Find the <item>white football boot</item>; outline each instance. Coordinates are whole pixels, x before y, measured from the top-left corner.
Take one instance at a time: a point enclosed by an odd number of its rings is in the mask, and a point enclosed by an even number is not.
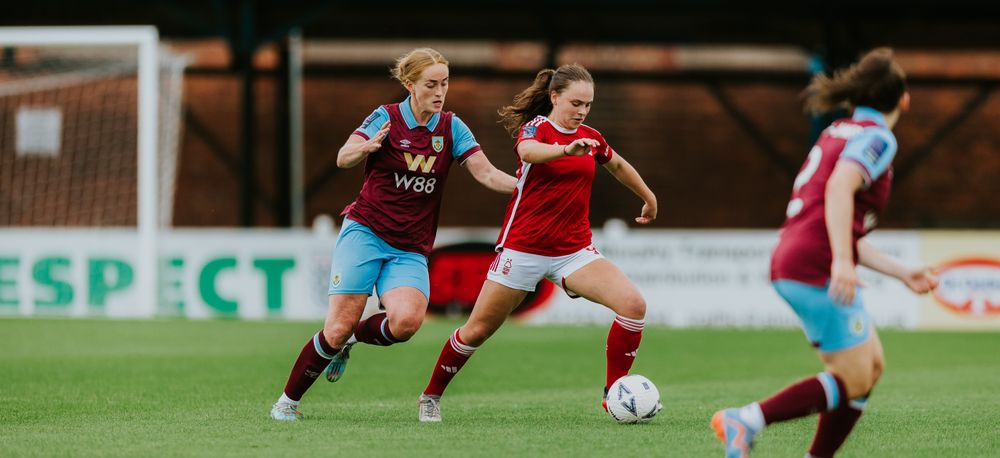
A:
[[[419,422],[441,422],[440,400],[440,396],[429,396],[421,394],[421,395],[418,401],[419,411]]]

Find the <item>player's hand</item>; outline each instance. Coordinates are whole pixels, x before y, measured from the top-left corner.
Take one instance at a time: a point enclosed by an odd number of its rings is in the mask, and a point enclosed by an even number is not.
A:
[[[657,214],[657,206],[655,202],[651,204],[647,202],[643,205],[640,217],[635,217],[635,221],[640,224],[648,224],[652,222],[656,218]]]
[[[596,148],[601,144],[597,141],[589,138],[579,138],[563,148],[563,153],[568,156],[581,156],[587,154],[592,148]]]
[[[939,284],[936,270],[929,266],[920,266],[911,269],[906,272],[901,279],[906,286],[914,292],[920,294],[926,293],[936,288]]]
[[[382,142],[387,135],[391,126],[391,122],[387,122],[373,137],[361,144],[359,148],[360,151],[365,154],[370,154],[380,149]]]
[[[839,304],[848,305],[853,303],[855,294],[858,287],[863,286],[857,274],[855,267],[850,259],[844,260],[834,259],[831,266],[831,280],[828,292],[829,297]]]

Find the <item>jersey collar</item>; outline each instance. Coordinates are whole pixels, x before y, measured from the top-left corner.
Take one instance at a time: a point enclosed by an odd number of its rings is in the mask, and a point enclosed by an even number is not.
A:
[[[867,120],[873,121],[883,127],[888,127],[887,123],[883,114],[877,110],[873,108],[865,106],[857,106],[854,111],[852,119],[856,121]]]
[[[558,124],[553,120],[544,116],[543,116],[552,126],[556,130],[564,134],[572,134],[576,133],[577,129],[568,129],[563,127]]]
[[[400,111],[408,129],[414,129],[419,127],[414,115],[410,106],[410,95],[404,101],[399,104]],[[426,128],[431,131],[435,130],[436,127],[440,118],[440,112],[433,114],[426,125]]]

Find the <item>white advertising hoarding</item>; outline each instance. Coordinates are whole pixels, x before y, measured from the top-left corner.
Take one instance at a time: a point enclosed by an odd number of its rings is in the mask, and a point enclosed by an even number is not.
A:
[[[647,302],[647,322],[681,327],[698,326],[795,326],[799,321],[770,286],[769,257],[778,235],[773,231],[638,231],[616,235],[595,234],[595,243],[605,256],[621,268],[642,292]],[[879,326],[912,327],[917,323],[917,299],[898,283],[862,268],[862,277],[868,286],[861,292],[866,305]],[[612,312],[582,299],[571,300],[564,293],[551,297],[552,303],[528,316],[526,321],[542,323],[606,323],[614,317]],[[917,262],[919,247],[918,236],[914,233],[892,232],[873,237],[873,244],[909,262]]]
[[[335,245],[335,231],[196,229],[165,231],[159,238],[160,266],[156,304],[143,304],[138,290],[137,235],[130,230],[0,230],[0,316],[76,316],[277,319],[321,319],[325,316],[330,257]],[[595,245],[634,281],[648,302],[647,323],[682,327],[699,326],[796,327],[797,319],[771,288],[769,280],[769,257],[778,233],[767,230],[724,231],[626,230],[595,230]],[[867,308],[881,327],[934,327],[945,304],[933,305],[934,298],[921,300],[893,279],[862,269],[863,297]],[[524,322],[541,324],[608,323],[614,315],[606,309],[583,299],[571,299],[556,287],[516,316]],[[875,245],[909,264],[944,262],[950,235],[924,234],[914,231],[879,231],[870,237]],[[446,228],[439,231],[436,249],[473,244],[480,257],[487,256],[498,230]],[[985,313],[947,316],[954,321],[975,321],[974,327],[995,327],[1000,321]],[[482,265],[465,287],[478,289],[489,263]],[[978,293],[992,308],[998,285],[984,285],[992,290]],[[968,257],[970,238],[955,238]],[[977,236],[976,241],[997,240],[997,234]],[[924,239],[932,239],[934,249],[924,257],[928,244]]]

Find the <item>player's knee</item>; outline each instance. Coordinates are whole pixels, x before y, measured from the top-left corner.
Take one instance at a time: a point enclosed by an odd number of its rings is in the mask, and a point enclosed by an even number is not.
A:
[[[477,347],[481,345],[495,332],[495,328],[490,327],[483,323],[472,323],[470,322],[461,328],[460,336],[465,344],[470,346]]]
[[[394,336],[400,341],[404,341],[410,339],[418,331],[422,324],[423,318],[423,314],[411,313],[395,316],[390,316],[388,324]]]
[[[621,309],[618,314],[626,318],[639,320],[640,319],[644,319],[646,311],[646,301],[637,291],[628,295],[623,299]]]
[[[323,334],[327,342],[331,347],[338,348],[344,345],[354,331],[355,323],[335,323],[325,323],[324,325]]]
[[[871,379],[872,386],[877,383],[884,371],[885,367],[885,363],[883,358],[876,358],[873,363],[873,367]]]
[[[873,384],[872,374],[870,370],[865,370],[860,369],[837,375],[843,384],[848,399],[853,399],[864,395],[871,391]]]

